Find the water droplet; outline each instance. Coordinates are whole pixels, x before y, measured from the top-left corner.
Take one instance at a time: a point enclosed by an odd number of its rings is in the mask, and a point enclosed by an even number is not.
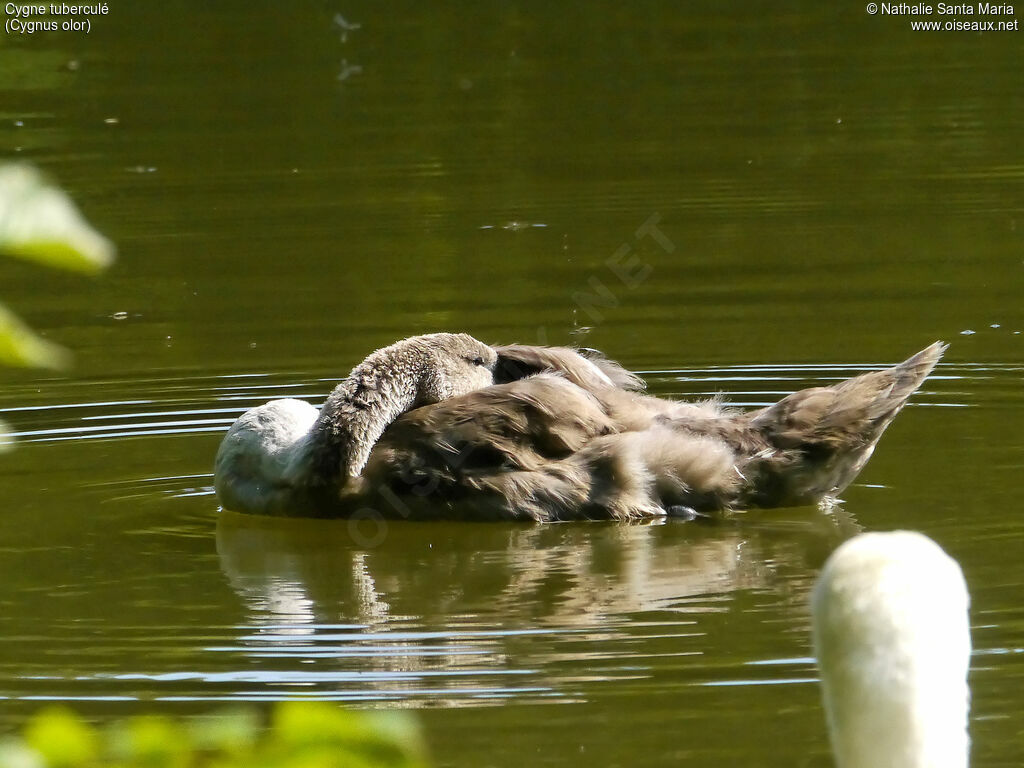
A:
[[[976,332],[970,329],[966,329],[962,331],[961,330],[960,335],[966,335],[964,336],[974,335]]]

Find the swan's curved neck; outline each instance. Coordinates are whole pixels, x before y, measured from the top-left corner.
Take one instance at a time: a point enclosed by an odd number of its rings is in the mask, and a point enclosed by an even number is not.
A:
[[[423,378],[428,366],[423,356],[410,349],[406,354],[396,355],[392,348],[386,348],[370,356],[352,371],[329,395],[312,430],[320,460],[322,476],[335,478],[340,474],[342,481],[358,476],[365,465],[373,447],[388,426],[401,415],[417,405]]]
[[[913,532],[863,534],[844,544],[829,560],[816,586],[813,602],[815,648],[821,673],[825,706],[838,768],[967,768],[969,747],[967,720],[969,692],[967,682],[970,648],[967,593],[960,567],[929,539]]]

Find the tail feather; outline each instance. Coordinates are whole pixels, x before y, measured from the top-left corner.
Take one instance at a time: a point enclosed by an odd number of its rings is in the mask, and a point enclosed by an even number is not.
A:
[[[819,444],[836,447],[861,445],[874,442],[934,368],[947,347],[943,342],[936,342],[897,366],[888,369],[863,374],[828,387],[806,389],[793,394],[751,416],[751,425],[761,429],[778,447],[793,447],[799,444]]]
[[[898,365],[892,368],[876,373],[881,375],[891,383],[888,402],[897,402],[901,405],[913,392],[917,390],[939,361],[948,347],[945,343],[938,341]],[[856,377],[838,386],[857,381]],[[866,374],[870,376],[877,374]]]
[[[832,386],[802,390],[750,416],[750,426],[759,433],[773,450],[761,466],[762,471],[777,475],[778,482],[764,484],[772,489],[771,505],[806,503],[842,491],[856,476],[869,458],[881,435],[939,361],[948,345],[937,342],[892,368],[860,375]],[[767,498],[758,502],[766,505]]]

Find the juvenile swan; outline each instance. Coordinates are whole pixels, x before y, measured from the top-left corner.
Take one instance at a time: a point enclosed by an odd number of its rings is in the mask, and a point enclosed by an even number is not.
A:
[[[932,541],[919,533],[901,532],[863,534],[843,544],[829,559],[816,584],[812,600],[814,646],[822,680],[823,696],[837,768],[967,768],[969,748],[967,721],[969,698],[967,678],[971,645],[968,618],[969,597],[960,567]]]
[[[216,460],[215,483],[222,505],[239,511],[343,516],[368,510],[383,516],[529,520],[636,519],[751,506],[769,507],[811,504],[841,492],[864,466],[881,434],[939,360],[945,345],[936,343],[894,368],[865,374],[835,385],[800,391],[767,408],[745,413],[726,408],[715,400],[694,404],[663,400],[641,394],[642,382],[612,361],[568,349],[514,345],[491,348],[465,335],[438,334],[412,338],[375,352],[333,391],[319,414],[311,405],[295,400],[274,401],[243,414],[228,431]]]

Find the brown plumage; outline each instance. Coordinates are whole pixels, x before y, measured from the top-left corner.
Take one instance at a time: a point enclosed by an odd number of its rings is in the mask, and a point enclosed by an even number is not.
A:
[[[520,345],[494,347],[484,364],[491,385],[480,384],[478,364],[471,383],[462,364],[445,366],[438,390],[456,396],[411,397],[409,385],[401,404],[388,399],[390,369],[402,373],[392,350],[417,349],[417,378],[430,375],[432,357],[419,354],[428,338],[431,354],[463,361],[467,353],[447,355],[442,342],[457,338],[460,349],[484,346],[469,337],[439,334],[410,339],[375,353],[335,390],[320,414],[297,401],[277,401],[244,414],[232,428],[218,457],[218,492],[226,506],[243,511],[334,516],[375,514],[390,517],[553,520],[600,519],[628,520],[749,507],[776,507],[816,503],[841,492],[863,467],[884,430],[937,363],[946,346],[937,342],[894,368],[864,374],[835,385],[802,390],[762,410],[744,412],[728,408],[716,399],[697,403],[669,401],[642,394],[643,381],[597,353]],[[306,432],[289,423],[295,452],[274,462],[289,469],[268,480],[260,475],[268,463],[261,455],[268,428],[252,429],[254,412],[283,410],[302,409]],[[370,369],[376,402],[357,404],[358,378]],[[268,488],[274,490],[273,505],[261,502]],[[235,470],[259,465],[259,472]]]
[[[364,470],[359,492],[381,486],[403,502],[380,512],[413,516],[458,514],[472,517],[545,520],[630,519],[743,507],[775,507],[816,503],[842,491],[860,471],[887,426],[938,361],[946,345],[936,343],[894,368],[865,374],[835,385],[800,391],[767,408],[743,414],[714,400],[696,404],[667,401],[638,393],[639,381],[612,362],[599,358],[589,360],[570,350],[518,346],[498,347],[496,378],[513,380],[402,415],[383,435]]]

